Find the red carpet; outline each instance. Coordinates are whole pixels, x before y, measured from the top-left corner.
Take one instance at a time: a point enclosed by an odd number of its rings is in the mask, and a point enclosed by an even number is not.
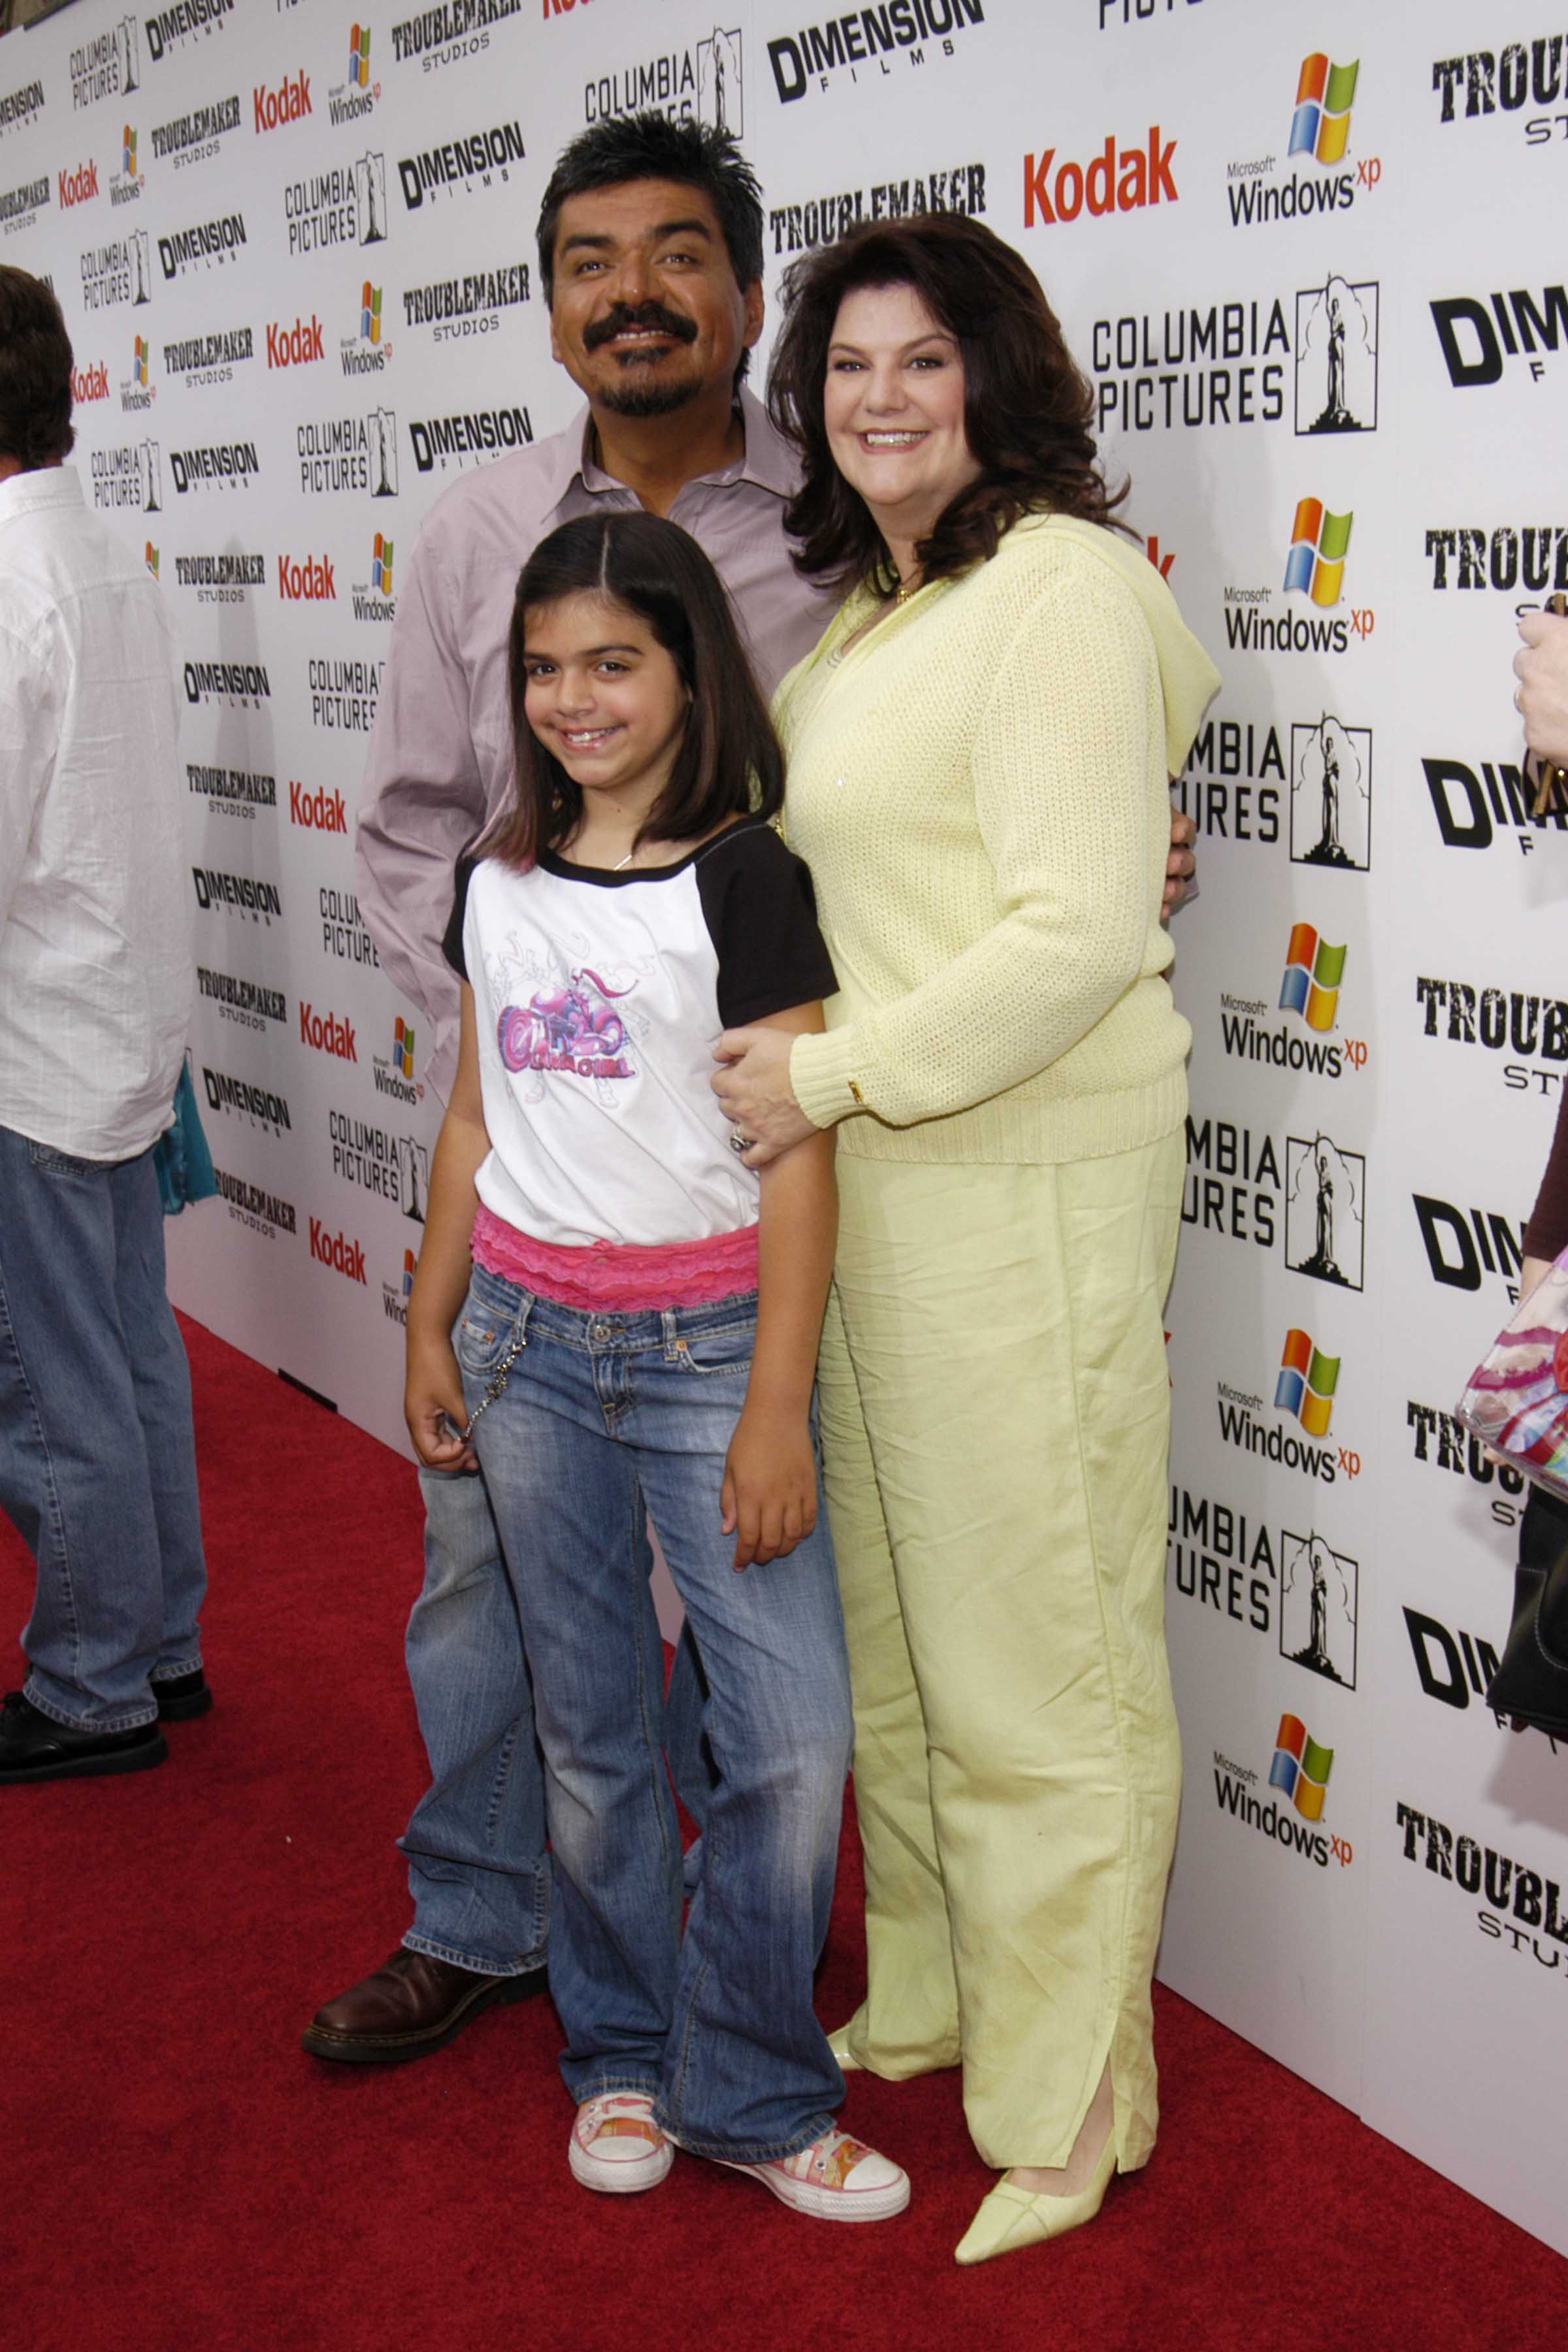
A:
[[[553,2064],[558,2032],[543,2000],[491,2014],[444,2054],[395,2070],[325,2067],[300,2053],[297,2034],[315,2005],[392,1949],[408,1916],[395,1837],[422,1784],[422,1756],[401,1663],[402,1625],[421,1570],[416,1485],[406,1465],[195,1326],[189,1326],[213,1590],[205,1624],[216,1712],[170,1731],[171,1762],[142,1777],[0,1791],[6,2120],[0,2171],[0,2339],[18,2352],[521,2352],[925,2347],[1238,2352],[1546,2345],[1560,2336],[1568,2270],[1558,2258],[1179,2000],[1157,1993],[1164,2137],[1146,2173],[1113,2189],[1100,2221],[1068,2241],[960,2273],[951,2252],[988,2179],[963,2135],[954,2075],[896,2086],[853,2077],[844,2120],[909,2166],[915,2200],[898,2221],[852,2231],[793,2217],[753,2184],[684,2158],[661,2189],[639,2200],[597,2200],[571,2183],[563,2153],[571,2110]],[[858,1856],[849,1827],[819,2010],[832,2022],[847,2013],[858,1985]],[[24,1621],[31,1563],[0,1521],[0,1594],[13,1626]]]

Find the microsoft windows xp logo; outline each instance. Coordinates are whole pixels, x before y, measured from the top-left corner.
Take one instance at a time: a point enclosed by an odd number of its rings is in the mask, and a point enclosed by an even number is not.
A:
[[[1353,520],[1353,510],[1340,514],[1330,512],[1316,497],[1298,501],[1283,586],[1285,592],[1302,592],[1321,607],[1339,603]]]
[[[1337,1002],[1348,948],[1325,941],[1313,925],[1304,922],[1292,925],[1278,1008],[1296,1013],[1313,1029],[1323,1033],[1333,1028],[1337,1012]]]
[[[144,560],[147,571],[155,581],[159,579],[160,551],[147,540],[144,543]]]
[[[132,178],[136,176],[137,160],[137,131],[132,126],[124,125],[122,134],[122,173]]]
[[[416,1030],[413,1024],[405,1023],[401,1015],[395,1020],[392,1059],[395,1069],[406,1079],[413,1079]],[[412,1270],[412,1258],[406,1261],[408,1271]]]
[[[133,380],[143,388],[148,384],[148,368],[150,347],[148,341],[138,335],[134,338],[133,352]]]
[[[355,24],[352,26],[348,60],[347,79],[352,88],[364,89],[369,87],[369,58],[371,44],[371,28]]]
[[[393,574],[394,547],[391,540],[377,532],[373,541],[372,585],[376,593],[389,597],[393,592]]]
[[[1342,1359],[1323,1354],[1305,1330],[1293,1327],[1287,1331],[1274,1399],[1275,1409],[1290,1413],[1311,1436],[1321,1437],[1327,1434]]]
[[[406,1301],[411,1292],[416,1263],[414,1252],[410,1249],[405,1248],[403,1258],[402,1286],[402,1297]]]
[[[381,338],[383,302],[383,289],[374,288],[367,279],[363,285],[360,333],[361,339],[377,344]]]
[[[1301,64],[1288,152],[1308,154],[1324,165],[1339,163],[1344,156],[1359,69],[1359,59],[1347,65],[1331,64],[1324,52],[1310,54]]]
[[[1270,1786],[1280,1790],[1305,1819],[1315,1822],[1321,1818],[1334,1751],[1312,1740],[1300,1718],[1288,1712],[1281,1716],[1268,1779]]]

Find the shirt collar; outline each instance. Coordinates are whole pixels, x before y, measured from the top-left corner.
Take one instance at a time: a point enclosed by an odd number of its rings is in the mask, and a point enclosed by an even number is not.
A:
[[[695,478],[714,487],[728,488],[745,481],[784,499],[795,497],[799,486],[799,467],[792,448],[771,423],[761,402],[742,383],[738,403],[744,433],[744,448],[741,457],[721,468]],[[560,455],[548,487],[552,494],[551,511],[559,506],[575,481],[591,496],[626,489],[626,486],[605,471],[592,454],[593,436],[591,409],[586,403],[559,437]]]
[[[75,467],[64,465],[20,472],[0,483],[0,521],[13,515],[55,506],[83,506],[85,502],[79,478]]]

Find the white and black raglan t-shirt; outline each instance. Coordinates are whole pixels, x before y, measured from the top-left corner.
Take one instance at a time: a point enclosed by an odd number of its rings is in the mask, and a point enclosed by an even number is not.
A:
[[[711,1089],[712,1047],[721,1030],[833,994],[837,982],[818,929],[809,871],[763,819],[742,818],[672,865],[616,872],[574,865],[548,851],[525,873],[489,858],[459,860],[446,956],[474,991],[483,1109],[491,1148],[475,1180],[481,1203],[520,1233],[552,1246],[653,1245],[707,1239],[756,1223],[759,1180],[729,1148],[730,1126]]]

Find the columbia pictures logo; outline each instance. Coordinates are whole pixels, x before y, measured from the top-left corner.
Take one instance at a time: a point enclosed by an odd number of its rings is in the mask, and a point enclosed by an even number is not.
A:
[[[361,246],[370,246],[385,240],[388,222],[384,154],[369,151],[353,167],[357,238]]]
[[[1315,1532],[1301,1536],[1282,1528],[1279,1639],[1281,1657],[1352,1690],[1356,1686],[1359,1565],[1353,1558],[1337,1552]]]
[[[716,26],[708,39],[697,43],[698,83],[698,114],[707,126],[741,138],[744,132],[741,29],[723,30]]]
[[[1292,863],[1358,871],[1369,870],[1373,740],[1371,729],[1347,726],[1336,717],[1325,712],[1318,721],[1291,723],[1289,853]]]
[[[1310,1139],[1287,1136],[1284,1245],[1286,1261],[1293,1271],[1360,1292],[1364,1282],[1364,1210],[1367,1169],[1364,1156],[1346,1150],[1321,1131]]]
[[[1322,286],[1298,291],[1295,368],[1295,431],[1298,436],[1374,431],[1377,423],[1379,292],[1378,281],[1352,282],[1331,275]]]

